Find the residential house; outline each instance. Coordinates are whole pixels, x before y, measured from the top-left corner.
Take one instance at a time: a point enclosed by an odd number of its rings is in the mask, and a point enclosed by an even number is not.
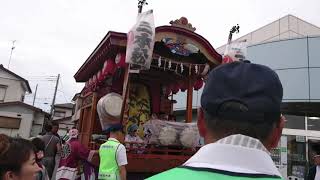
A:
[[[72,117],[74,113],[74,110],[75,104],[71,103],[65,103],[63,104],[55,104],[54,107],[52,119],[53,122],[58,122],[59,124],[59,129],[58,134],[61,136],[65,135],[68,131],[70,129],[74,126],[74,122],[72,122]]]
[[[81,110],[80,108],[82,103],[82,99],[80,95],[80,93],[79,93],[75,94],[75,95],[72,100],[75,104],[75,106],[74,113],[72,117],[72,120],[76,125],[77,123],[80,118],[80,110]]]
[[[23,102],[26,94],[32,92],[29,84],[27,80],[0,65],[0,132],[10,136],[19,136],[25,138],[27,138],[38,135],[42,130],[45,119],[50,116],[45,112],[40,109],[33,106],[27,104]]]

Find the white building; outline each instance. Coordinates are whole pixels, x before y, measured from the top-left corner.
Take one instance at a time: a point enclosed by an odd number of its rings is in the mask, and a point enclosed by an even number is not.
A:
[[[71,103],[65,103],[63,104],[55,104],[54,107],[53,114],[53,118],[51,119],[55,120],[63,118],[70,117],[73,115],[74,107],[75,105]]]
[[[53,115],[52,120],[59,123],[59,129],[58,134],[61,136],[65,135],[68,131],[70,129],[74,126],[74,122],[72,121],[72,117],[74,113],[75,104],[69,103],[65,103],[63,104],[55,104],[54,107]]]
[[[282,112],[285,116],[287,120],[281,141],[278,148],[273,151],[272,156],[284,177],[293,176],[297,177],[301,179],[305,178],[309,163],[312,160],[310,148],[310,144],[315,143],[320,143],[320,126],[320,86],[318,82],[320,74],[320,28],[312,24],[302,20],[292,15],[288,15],[241,37],[235,40],[237,42],[246,40],[248,46],[247,51],[247,59],[254,63],[263,64],[268,66],[275,70],[283,84],[284,94],[282,106]],[[224,54],[225,44],[217,49],[220,54]]]
[[[42,130],[45,119],[50,116],[48,113],[44,112],[40,109],[24,103],[19,101],[10,102],[0,103],[0,133],[2,133],[12,137],[19,136],[25,138],[34,137],[38,135]]]
[[[19,101],[23,102],[26,93],[31,93],[31,89],[27,80],[23,78],[9,70],[3,67],[2,63],[0,66],[0,102],[4,102]]]
[[[320,35],[320,28],[312,24],[292,15],[287,15],[275,21],[245,35],[233,41],[238,42],[246,40],[248,46],[267,42],[276,41],[287,39],[298,38],[309,36],[313,36]],[[217,53],[223,54],[225,49],[226,44],[216,49]]]
[[[31,93],[31,89],[27,80],[0,65],[0,133],[6,134],[10,136],[19,136],[25,138],[27,138],[38,135],[42,130],[43,125],[46,117],[48,117],[48,114],[40,109],[24,103],[23,101],[26,93]]]

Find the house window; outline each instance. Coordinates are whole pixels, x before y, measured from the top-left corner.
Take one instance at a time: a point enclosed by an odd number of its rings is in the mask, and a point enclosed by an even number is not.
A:
[[[4,102],[5,97],[7,88],[8,87],[4,85],[0,85],[0,102]]]
[[[25,96],[23,94],[21,97],[21,102],[24,102]]]
[[[10,117],[0,116],[0,128],[16,129],[19,129],[20,128],[20,124],[21,120],[20,118],[14,118]]]
[[[54,117],[65,117],[66,113],[67,112],[61,111],[55,111],[54,113]]]

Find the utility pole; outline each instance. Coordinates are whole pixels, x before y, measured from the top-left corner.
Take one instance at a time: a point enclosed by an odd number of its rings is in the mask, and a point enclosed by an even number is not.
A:
[[[9,69],[12,56],[13,51],[15,48],[14,43],[15,45],[16,40],[13,40],[12,43],[11,51],[8,64],[7,69]]]
[[[59,81],[60,77],[60,74],[58,74],[55,88],[53,99],[51,107],[51,112],[50,110],[51,119],[53,116],[53,110],[55,102],[57,92],[58,88]]]
[[[37,93],[38,84],[37,83],[35,90],[35,92],[32,105],[34,106]]]

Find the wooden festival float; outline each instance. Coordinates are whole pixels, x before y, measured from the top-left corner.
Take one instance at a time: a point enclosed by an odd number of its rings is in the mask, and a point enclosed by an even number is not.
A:
[[[92,135],[97,134],[102,134],[100,122],[97,113],[97,103],[100,98],[111,92],[115,92],[125,97],[126,91],[124,86],[126,73],[130,73],[128,98],[126,100],[126,104],[123,116],[126,129],[132,124],[138,125],[138,134],[142,140],[147,137],[150,132],[145,130],[145,125],[154,121],[166,126],[165,124],[173,124],[176,122],[169,122],[167,117],[173,114],[173,105],[175,101],[172,96],[180,91],[187,92],[187,97],[186,102],[187,106],[184,125],[192,122],[192,108],[193,90],[199,90],[204,84],[204,80],[209,70],[215,67],[221,63],[222,58],[205,38],[195,32],[196,28],[191,25],[185,17],[170,22],[171,25],[160,26],[155,28],[155,40],[151,68],[148,70],[140,70],[139,73],[131,73],[125,61],[126,54],[127,34],[117,32],[109,31],[74,76],[76,82],[85,82],[85,86],[81,92],[80,98],[82,99],[80,118],[78,124],[81,142],[92,149],[99,149],[99,142],[92,139]],[[181,144],[165,145],[148,141],[142,145],[137,145],[133,142],[126,144],[127,148],[128,164],[127,168],[128,172],[151,173],[156,173],[181,165],[196,152],[197,147],[185,147]]]

